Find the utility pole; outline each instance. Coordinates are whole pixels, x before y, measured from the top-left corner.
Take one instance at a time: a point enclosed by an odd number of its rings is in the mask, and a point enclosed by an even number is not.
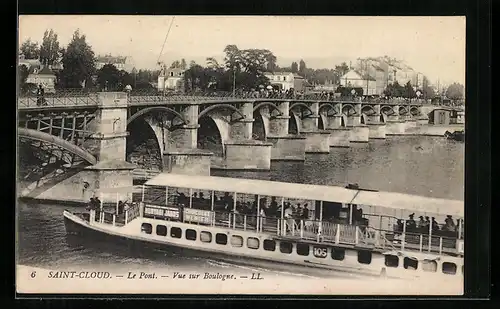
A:
[[[235,97],[235,79],[236,67],[233,67],[233,97]]]

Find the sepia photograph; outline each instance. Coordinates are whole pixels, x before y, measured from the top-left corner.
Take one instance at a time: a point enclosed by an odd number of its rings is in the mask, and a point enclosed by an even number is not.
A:
[[[458,16],[304,16],[20,15],[18,20],[16,226],[16,293],[40,294],[273,295],[464,295],[465,71],[466,17]]]

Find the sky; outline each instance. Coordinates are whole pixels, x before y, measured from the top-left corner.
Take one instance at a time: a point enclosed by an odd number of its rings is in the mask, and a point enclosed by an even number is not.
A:
[[[52,29],[57,33],[61,44],[66,45],[71,39],[73,32],[77,29],[86,36],[95,53],[128,56],[136,68],[155,68],[158,58],[168,64],[175,60],[185,59],[188,63],[192,60],[204,65],[206,56],[222,60],[224,56],[223,51],[226,45],[235,44],[241,49],[252,48],[269,49],[277,56],[279,66],[290,66],[291,62],[303,59],[310,68],[332,68],[344,61],[354,63],[358,57],[374,57],[386,55],[400,59],[429,78],[432,83],[448,84],[455,81],[465,84],[465,17],[456,16],[438,17],[407,17],[317,16],[150,16],[132,15],[128,16],[108,15],[25,15],[19,17],[19,43],[29,38],[40,43],[45,29]],[[162,47],[172,19],[173,23],[162,52]]]

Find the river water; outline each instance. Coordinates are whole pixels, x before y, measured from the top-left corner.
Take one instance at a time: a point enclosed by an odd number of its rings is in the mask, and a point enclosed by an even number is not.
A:
[[[362,187],[380,190],[401,192],[433,197],[464,200],[464,162],[465,144],[452,141],[439,137],[405,136],[407,137],[390,137],[385,140],[371,141],[367,144],[354,144],[349,148],[331,148],[331,153],[327,155],[306,155],[306,162],[287,162],[273,163],[269,172],[235,172],[213,171],[212,175],[248,178],[254,178],[302,183],[338,185],[344,186],[348,183],[357,183]],[[49,268],[78,266],[79,267],[132,267],[145,266],[164,269],[199,268],[216,270],[247,271],[249,266],[236,263],[195,256],[182,256],[172,252],[145,250],[133,250],[129,248],[107,244],[91,243],[66,236],[62,215],[63,207],[54,205],[40,205],[19,203],[18,208],[18,236],[17,240],[18,254],[18,263],[24,265]],[[317,273],[305,273],[301,271],[284,272],[288,276],[321,276]],[[283,270],[270,273],[283,275]]]

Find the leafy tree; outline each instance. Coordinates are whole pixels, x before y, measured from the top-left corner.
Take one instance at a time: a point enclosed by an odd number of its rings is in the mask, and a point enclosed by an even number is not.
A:
[[[181,62],[179,60],[175,60],[170,66],[170,68],[180,68],[181,64]]]
[[[78,88],[82,87],[91,81],[91,77],[95,72],[95,55],[90,45],[86,41],[86,36],[80,34],[79,30],[76,30],[73,35],[72,41],[68,45],[63,55],[62,61],[63,63],[63,69],[61,73],[61,82],[64,84],[65,88]]]
[[[97,73],[97,82],[101,89],[114,90],[118,89],[122,76],[122,75],[118,69],[112,64],[105,64]]]
[[[425,98],[431,98],[435,97],[436,93],[435,89],[432,87],[431,87],[428,79],[425,75],[423,78],[422,89],[422,97]]]
[[[412,86],[410,81],[409,80],[405,86],[404,85],[403,97],[411,99],[416,97],[416,93]]]
[[[18,65],[18,89],[21,91],[23,89],[30,71],[28,69],[25,65]]]
[[[394,83],[388,85],[384,91],[384,95],[388,96],[389,97],[404,97],[405,87],[401,86],[396,80]]]
[[[298,71],[298,66],[297,62],[292,62],[291,67],[291,72],[294,73],[298,73],[299,69]]]
[[[301,59],[299,63],[299,70],[298,70],[300,74],[304,74],[306,69],[306,65],[305,61]]]
[[[20,53],[22,53],[25,57],[25,59],[38,59],[40,55],[40,49],[37,42],[34,42],[30,40],[32,39],[28,39],[20,45]]]
[[[40,60],[42,64],[47,65],[51,65],[58,61],[61,55],[61,49],[59,45],[58,38],[57,34],[51,29],[45,31],[42,43],[40,47]]]
[[[445,94],[448,99],[455,101],[460,100],[464,98],[464,86],[458,83],[451,83],[447,88]]]
[[[188,67],[187,66],[186,62],[184,58],[182,58],[180,64],[180,68],[184,70]]]
[[[340,65],[336,65],[335,68],[335,72],[337,72],[337,75],[339,78],[344,75],[349,71],[349,66],[344,62],[343,61]]]

